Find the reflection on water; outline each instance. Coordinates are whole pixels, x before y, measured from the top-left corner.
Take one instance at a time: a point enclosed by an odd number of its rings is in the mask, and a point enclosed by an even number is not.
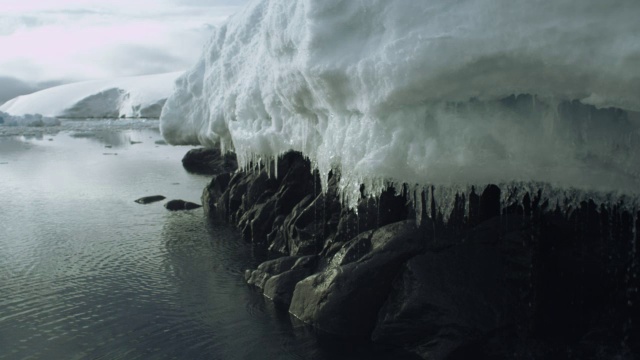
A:
[[[167,212],[160,203],[140,205],[132,201],[142,196],[157,194],[197,202],[208,178],[186,173],[180,167],[180,159],[188,149],[157,145],[160,135],[156,129],[126,128],[85,132],[96,135],[80,137],[72,135],[84,128],[36,137],[0,137],[0,232],[0,359],[74,359],[97,358],[120,359],[321,359],[398,358],[396,354],[371,348],[368,344],[357,346],[320,338],[306,326],[293,321],[285,311],[279,310],[243,282],[243,270],[256,266],[264,258],[241,240],[235,230],[206,220],[201,209],[180,213]],[[117,147],[118,156],[103,156],[106,145]]]

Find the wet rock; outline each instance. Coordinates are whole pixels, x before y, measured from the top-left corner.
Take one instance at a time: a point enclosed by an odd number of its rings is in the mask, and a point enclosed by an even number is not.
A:
[[[312,274],[317,264],[318,256],[303,256],[298,259],[291,269],[270,277],[264,284],[263,294],[274,302],[288,307],[290,305],[294,290],[297,283]]]
[[[245,279],[249,285],[253,285],[261,289],[263,288],[266,281],[271,277],[282,273],[292,268],[299,258],[292,256],[286,256],[264,262],[259,265],[257,269],[252,271],[250,270],[245,271]]]
[[[242,199],[248,187],[256,176],[257,174],[237,172],[231,176],[227,188],[218,199],[216,202],[216,207],[218,215],[230,222],[236,224],[242,215],[242,211],[241,207],[242,203]]]
[[[249,225],[249,227],[251,234],[251,241],[254,243],[266,243],[268,240],[268,235],[272,230],[276,215],[275,214],[275,199],[272,198],[267,201],[257,206],[257,209],[253,218]]]
[[[396,281],[390,297],[380,312],[380,318],[372,337],[374,341],[388,343],[414,349],[413,350],[425,359],[444,359],[485,338],[490,334],[502,328],[516,325],[517,313],[514,305],[519,303],[517,298],[506,290],[504,259],[496,247],[480,243],[472,243],[454,247],[438,252],[431,252],[412,258],[404,267],[401,274]]]
[[[319,242],[323,240],[321,235],[322,229],[322,224],[317,221],[318,202],[314,200],[312,195],[308,195],[293,208],[290,215],[286,219],[283,225],[283,230],[287,244],[287,249],[291,255],[309,255],[319,253],[322,245]],[[322,198],[318,197],[316,200]]]
[[[160,195],[156,195],[152,196],[148,196],[137,199],[135,202],[141,204],[148,204],[164,200],[165,198],[164,196]]]
[[[210,183],[204,189],[202,194],[201,199],[206,214],[213,214],[213,212],[216,208],[216,204],[223,194],[227,189],[232,175],[229,173],[224,173],[222,174],[214,175]]]
[[[183,158],[182,161],[183,166],[188,172],[205,175],[213,175],[234,172],[237,168],[237,159],[235,153],[230,153],[222,154],[219,149],[207,148],[191,149]]]
[[[294,207],[300,203],[307,195],[320,193],[320,183],[316,173],[312,173],[309,161],[304,158],[301,153],[295,152],[289,152],[282,157],[278,162],[279,174],[282,178],[279,178],[279,189],[276,195],[277,200],[275,210],[277,215],[289,215]],[[314,176],[316,181],[314,183]]]
[[[619,207],[598,208],[592,202],[562,210],[537,194],[526,194],[521,202],[505,206],[501,201],[501,189],[493,185],[448,197],[449,205],[436,204],[432,188],[421,194],[421,209],[412,209],[405,196],[390,188],[379,199],[361,198],[356,211],[343,208],[337,196],[338,174],[330,177],[327,192],[321,195],[319,177],[311,171],[308,161],[298,153],[288,153],[275,164],[265,168],[216,176],[203,195],[203,204],[221,217],[239,226],[245,238],[285,257],[247,272],[247,278],[275,302],[290,306],[289,312],[322,330],[343,336],[373,337],[374,341],[408,348],[426,358],[556,358],[571,352],[577,358],[589,358],[590,354],[603,353],[609,359],[638,349],[639,304],[636,248],[640,242],[632,224],[639,221]],[[313,267],[296,268],[297,256],[314,255]],[[418,213],[422,215],[420,229],[410,230],[405,220]]]
[[[408,219],[408,214],[407,199],[403,196],[396,195],[396,191],[393,187],[382,192],[379,198],[375,198],[364,197],[359,201],[357,215],[354,211],[347,209],[341,209],[337,221],[336,233],[332,240],[339,242],[346,241],[361,232],[378,228],[393,223]]]
[[[296,285],[289,310],[292,315],[326,332],[342,336],[368,338],[376,322],[378,311],[388,296],[393,280],[405,262],[423,249],[424,240],[420,238],[414,221],[405,221],[388,225],[379,229],[370,231],[360,235],[355,239],[346,243],[344,253],[353,254],[346,261],[344,256],[337,260],[343,249],[335,255],[331,265],[321,273],[307,277]],[[370,243],[368,248],[359,253],[355,248],[361,247],[363,243]]]
[[[197,204],[190,202],[189,202],[182,200],[171,200],[164,205],[167,210],[174,211],[189,210],[196,209],[202,207],[202,205]]]
[[[274,194],[278,187],[277,181],[269,176],[264,170],[262,170],[251,176],[251,180],[248,184],[246,191],[242,197],[242,207],[245,212],[250,210],[254,205],[263,203],[271,196]]]

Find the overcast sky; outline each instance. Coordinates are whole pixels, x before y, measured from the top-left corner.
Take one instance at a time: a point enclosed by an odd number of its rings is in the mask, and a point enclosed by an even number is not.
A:
[[[21,88],[44,83],[48,84],[81,80],[166,72],[186,69],[195,63],[205,39],[210,35],[212,27],[220,25],[231,14],[237,11],[246,0],[0,0],[0,87],[7,93],[9,87]]]

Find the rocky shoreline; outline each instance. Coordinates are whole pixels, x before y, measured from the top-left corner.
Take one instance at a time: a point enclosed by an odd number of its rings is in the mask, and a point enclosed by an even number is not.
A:
[[[202,203],[208,216],[223,219],[239,228],[245,240],[270,252],[274,258],[246,272],[246,279],[267,297],[288,310],[290,314],[324,332],[345,338],[362,339],[403,347],[426,359],[505,358],[632,358],[640,353],[639,261],[637,257],[639,216],[619,205],[607,206],[585,201],[577,207],[563,209],[552,205],[538,194],[527,194],[522,201],[505,207],[500,204],[500,188],[492,184],[478,193],[456,194],[450,214],[440,214],[433,198],[422,192],[418,210],[407,192],[388,189],[377,199],[362,197],[356,211],[341,206],[337,186],[338,173],[329,174],[327,192],[321,192],[319,175],[300,153],[289,152],[268,167],[256,165],[247,171],[237,169],[237,162],[232,155],[213,150],[198,150],[188,153],[183,161],[188,170],[213,175],[211,183],[203,190]],[[419,223],[415,221],[417,213],[426,214]]]

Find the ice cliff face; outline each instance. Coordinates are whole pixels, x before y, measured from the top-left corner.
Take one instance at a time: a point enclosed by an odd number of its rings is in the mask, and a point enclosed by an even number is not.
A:
[[[168,99],[160,118],[164,137],[173,144],[202,144],[236,150],[241,166],[254,159],[274,157],[290,149],[303,151],[324,176],[333,168],[342,169],[341,187],[345,194],[357,194],[361,183],[375,193],[389,181],[413,184],[475,184],[541,181],[560,187],[608,191],[636,192],[640,187],[640,32],[640,2],[633,0],[596,1],[592,0],[525,1],[521,0],[437,1],[376,0],[254,0],[213,34],[197,65],[177,80],[177,91]]]
[[[33,113],[37,113],[53,117],[76,118],[110,118],[129,117],[158,118],[164,103],[173,90],[174,82],[181,72],[163,74],[149,75],[73,83],[50,88],[27,95],[17,97],[0,106],[0,110],[17,116]]]

